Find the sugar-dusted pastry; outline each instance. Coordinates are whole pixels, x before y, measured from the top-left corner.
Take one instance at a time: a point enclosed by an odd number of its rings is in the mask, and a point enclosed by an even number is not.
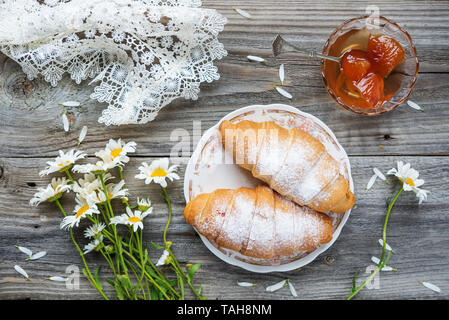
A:
[[[307,207],[300,206],[278,194],[266,186],[259,186],[255,189],[248,188],[228,189],[218,189],[211,193],[202,193],[186,204],[184,215],[187,222],[196,228],[200,233],[220,246],[239,252],[244,255],[255,258],[270,259],[280,256],[290,255],[298,251],[312,250],[332,239],[333,230],[332,221],[327,215],[317,212]]]
[[[327,212],[344,213],[354,205],[356,199],[350,189],[348,180],[340,172],[340,165],[326,150],[323,144],[317,139],[297,128],[286,129],[270,121],[261,123],[244,120],[235,124],[225,119],[220,125],[223,146],[227,152],[232,154],[236,164],[250,171],[254,177],[264,181],[273,189],[298,204],[307,206],[319,212]]]

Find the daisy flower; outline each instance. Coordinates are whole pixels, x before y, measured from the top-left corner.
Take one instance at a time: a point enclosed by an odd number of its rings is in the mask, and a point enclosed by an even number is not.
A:
[[[118,184],[111,183],[107,185],[106,186],[107,193],[110,200],[117,198],[122,198],[127,196],[128,194],[128,189],[123,189],[125,183],[122,179]],[[103,190],[102,190],[98,192],[98,196],[97,196],[100,202],[104,202],[107,201],[105,194]]]
[[[69,192],[72,187],[69,183],[70,181],[64,177],[60,178],[53,178],[50,184],[45,188],[38,188],[38,192],[34,194],[34,197],[30,201],[30,206],[37,206],[41,203],[46,201],[49,202],[53,202],[60,198],[63,192]]]
[[[99,151],[94,154],[98,157],[101,158],[104,163],[114,163],[114,166],[119,165],[123,165],[129,162],[129,158],[126,153],[130,153],[135,152],[136,147],[136,143],[132,141],[127,143],[123,143],[121,139],[116,140],[110,139],[106,145],[105,149]]]
[[[101,235],[102,230],[107,226],[105,224],[101,222],[102,223],[97,223],[92,225],[87,228],[86,229],[84,233],[85,238],[97,238],[98,235],[102,236]]]
[[[96,239],[92,241],[86,245],[85,244],[83,254],[85,254],[89,253],[94,250],[98,250],[101,247],[103,243],[103,236],[100,236],[99,239]]]
[[[164,250],[163,253],[159,259],[156,265],[157,266],[162,266],[168,264],[170,261],[170,256],[168,250]]]
[[[79,225],[80,220],[88,215],[96,214],[100,213],[96,205],[90,201],[88,201],[84,198],[77,196],[75,199],[77,203],[74,210],[75,214],[64,217],[60,225],[60,229],[65,229],[72,228]]]
[[[151,206],[152,206],[151,200],[147,198],[148,199],[141,198],[137,198],[138,211],[145,212],[150,209],[150,211],[151,209],[150,214],[152,210]]]
[[[144,179],[146,184],[153,182],[160,184],[164,189],[167,185],[166,179],[167,177],[171,182],[175,179],[179,179],[179,176],[175,172],[178,166],[174,165],[169,167],[169,160],[166,158],[162,158],[164,159],[155,160],[149,165],[144,161],[139,168],[140,172],[135,178],[140,179]]]
[[[393,168],[386,173],[389,175],[394,175],[402,182],[404,191],[414,191],[419,200],[419,203],[422,203],[422,201],[427,200],[427,196],[430,191],[419,188],[424,184],[424,179],[418,179],[419,175],[419,172],[411,167],[410,163],[405,164],[401,161],[397,161],[397,169]]]
[[[76,165],[73,167],[73,171],[79,173],[89,173],[98,174],[107,172],[110,169],[114,168],[116,165],[115,163],[111,162],[106,163],[102,161],[99,161],[94,164]]]
[[[77,160],[85,158],[88,154],[85,154],[81,151],[73,149],[66,153],[62,152],[64,151],[59,150],[59,156],[56,157],[54,161],[47,161],[47,167],[43,170],[38,173],[41,176],[47,175],[56,172],[62,172],[69,169]]]
[[[148,210],[143,213],[141,211],[137,210],[136,209],[133,213],[132,210],[128,207],[126,207],[126,213],[121,214],[123,215],[117,216],[112,218],[110,224],[114,224],[115,225],[120,224],[129,225],[133,227],[133,231],[135,232],[139,229],[137,228],[143,229],[143,219],[152,211]]]

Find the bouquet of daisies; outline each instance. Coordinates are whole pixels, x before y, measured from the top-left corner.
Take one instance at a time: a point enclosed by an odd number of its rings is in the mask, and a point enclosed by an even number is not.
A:
[[[152,243],[153,248],[164,250],[158,262],[153,263],[149,257],[149,248],[143,241],[144,219],[153,212],[150,199],[137,198],[134,206],[130,202],[130,197],[123,175],[124,166],[130,161],[128,154],[136,151],[136,143],[110,139],[104,149],[94,153],[98,159],[95,163],[75,164],[78,160],[85,159],[88,155],[81,151],[73,149],[67,152],[59,151],[59,155],[52,161],[47,162],[47,167],[39,173],[43,176],[55,173],[62,173],[66,176],[53,178],[47,188],[40,188],[30,201],[31,205],[36,206],[43,202],[51,202],[56,204],[64,217],[60,225],[61,229],[67,230],[84,264],[83,274],[105,299],[109,299],[99,279],[99,268],[92,272],[85,259],[86,254],[96,252],[104,258],[114,278],[105,280],[115,289],[117,299],[185,299],[185,286],[189,286],[196,298],[205,299],[201,294],[201,286],[194,288],[193,277],[201,264],[185,264],[183,268],[170,249],[172,242],[167,240],[167,231],[171,221],[171,206],[167,188],[167,180],[180,179],[176,172],[177,165],[170,166],[168,159],[155,160],[150,164],[143,162],[135,178],[145,180],[146,185],[153,182],[160,185],[168,208],[168,220],[163,233],[164,247]],[[76,204],[72,214],[68,214],[61,203],[63,193],[74,192]],[[89,224],[84,231],[84,235],[89,241],[82,250],[74,235],[74,230],[85,224]],[[161,266],[169,266],[170,276],[165,275]],[[124,208],[117,212],[117,204],[111,205],[115,200]],[[83,175],[77,181],[71,176],[75,173]],[[113,172],[118,173],[118,177],[113,176]],[[118,179],[118,183],[111,182]]]

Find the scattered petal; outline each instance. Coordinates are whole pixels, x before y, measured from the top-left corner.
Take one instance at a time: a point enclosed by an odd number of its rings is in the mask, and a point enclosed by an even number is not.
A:
[[[252,287],[256,286],[256,284],[247,282],[237,282],[238,285],[242,287]]]
[[[281,88],[277,86],[273,87],[283,96],[289,99],[292,99],[292,95],[282,88]]]
[[[69,279],[67,278],[66,278],[58,276],[53,276],[46,279],[49,279],[47,280],[58,282],[65,282]]]
[[[67,101],[65,102],[59,103],[59,104],[64,106],[67,107],[77,107],[81,105],[79,102],[75,101]]]
[[[373,256],[372,258],[371,256],[371,261],[377,265],[379,265],[380,261],[380,259],[378,258]]]
[[[78,145],[80,145],[84,140],[87,134],[87,130],[88,130],[87,126],[83,126],[82,131],[81,129],[78,141]]]
[[[281,85],[284,85],[284,75],[285,77],[284,70],[284,64],[281,64],[279,70],[279,76],[281,83]]]
[[[368,191],[374,184],[378,176],[376,175],[378,174],[374,174],[370,179],[368,182],[367,186],[366,187],[366,191]]]
[[[386,250],[394,252],[394,251],[388,244],[387,242],[385,245]],[[381,246],[383,247],[383,239],[379,239],[378,241]]]
[[[237,13],[246,18],[250,19],[252,18],[251,14],[250,14],[244,10],[237,8],[233,8]]]
[[[25,270],[18,265],[15,265],[14,268],[16,271],[27,279],[29,279],[29,277]]]
[[[393,271],[394,269],[392,267],[388,266],[384,266],[381,270],[382,271]]]
[[[29,257],[31,257],[32,253],[33,252],[29,249],[28,248],[17,245],[15,247],[19,249],[20,251],[24,253]]]
[[[289,279],[288,283],[290,291],[292,295],[292,296],[297,297],[297,293],[293,285]]]
[[[69,121],[67,116],[65,112],[64,112],[62,116],[63,125],[64,131],[68,132],[69,130]]]
[[[431,283],[427,282],[420,281],[421,284],[429,289],[438,293],[442,292],[441,291],[441,289],[437,286]]]
[[[41,258],[45,256],[48,253],[45,251],[41,251],[39,252],[35,254],[34,254],[27,259],[28,260],[36,260]]]
[[[261,57],[249,55],[248,54],[247,59],[248,59],[252,61],[259,62],[264,62],[267,60]]]
[[[373,171],[381,180],[386,181],[386,178],[384,174],[377,168],[373,168]]]
[[[382,271],[395,271],[397,270],[389,266],[384,265],[381,270]],[[376,257],[372,256],[374,257],[371,257],[371,261],[374,263],[378,266],[380,262],[380,259]]]
[[[420,111],[424,111],[424,109],[414,102],[409,100],[407,100],[407,104],[412,108]]]
[[[287,285],[287,280],[285,280],[287,279],[283,280],[277,283],[266,288],[266,291],[270,292],[274,292],[282,288]]]

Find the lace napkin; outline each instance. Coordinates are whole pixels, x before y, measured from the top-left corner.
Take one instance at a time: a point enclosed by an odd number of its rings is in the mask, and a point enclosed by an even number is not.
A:
[[[91,77],[96,85],[90,98],[109,104],[98,120],[106,125],[142,124],[153,120],[160,109],[176,98],[197,99],[200,83],[220,79],[213,61],[228,54],[216,37],[222,31],[227,19],[212,9],[202,9],[200,0],[106,0],[0,0],[0,50],[9,57],[18,62],[30,80],[40,75],[55,87],[66,71],[77,84]]]

